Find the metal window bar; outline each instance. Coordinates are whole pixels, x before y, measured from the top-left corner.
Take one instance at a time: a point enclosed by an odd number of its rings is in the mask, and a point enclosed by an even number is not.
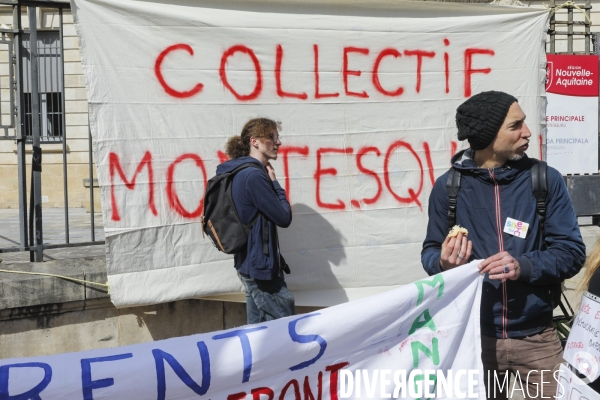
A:
[[[23,90],[21,69],[22,71],[22,36],[20,33],[22,30],[22,15],[21,7],[17,6],[13,6],[13,19],[14,39],[15,56],[11,63],[15,63],[17,72],[10,76],[8,80],[12,80],[14,75],[14,88],[16,92],[17,102],[11,104],[11,108],[16,109],[17,119],[16,131],[18,183],[19,211],[20,250],[23,251],[29,246],[28,235],[28,226],[26,222],[28,218],[26,191],[27,193],[26,180],[25,138],[23,135],[23,113],[24,109],[22,96]]]
[[[16,140],[15,123],[16,118],[15,98],[15,92],[16,88],[13,62],[14,58],[14,52],[15,34],[13,29],[0,28],[0,48],[6,51],[6,57],[2,57],[2,63],[6,63],[8,70],[6,74],[2,76],[8,83],[6,87],[2,86],[0,93],[4,93],[8,92],[8,100],[0,94],[0,139]]]
[[[16,140],[17,145],[20,239],[20,246],[0,248],[0,253],[30,251],[31,261],[43,261],[43,250],[105,244],[104,240],[99,241],[95,239],[93,179],[93,165],[91,134],[89,136],[89,156],[91,241],[70,243],[68,205],[67,164],[64,82],[64,63],[63,8],[69,5],[64,3],[45,3],[20,1],[19,5],[12,3],[13,11],[13,27],[9,29],[0,29],[0,45],[6,44],[9,52],[9,76],[10,100],[8,113],[10,125],[3,125],[4,120],[0,120],[0,139]],[[65,225],[65,243],[44,244],[42,234],[41,183],[40,142],[53,141],[62,143],[63,190]],[[59,28],[58,33],[37,32],[36,7],[47,9],[52,5],[56,6],[59,13]],[[26,142],[34,145],[34,154],[38,162],[32,159],[31,209],[28,214],[27,189]],[[22,29],[22,13],[21,6],[28,6],[29,33]],[[0,103],[0,119],[5,117],[2,113],[6,112]],[[36,59],[36,49],[38,62],[34,66],[31,61]],[[36,46],[28,39],[33,36],[35,42]],[[34,85],[38,87],[38,94],[36,97]],[[32,118],[36,113],[40,118]],[[10,136],[9,129],[14,131]]]
[[[70,242],[69,218],[68,207],[68,189],[67,166],[66,135],[65,106],[65,96],[61,96],[60,101],[60,107],[63,112],[60,119],[60,126],[62,139],[62,149],[63,177],[64,181],[63,188],[64,213],[65,223],[65,240],[68,245]],[[62,92],[65,93],[64,64],[64,52],[63,19],[63,9],[59,8],[59,42],[60,46],[59,53],[62,57],[58,63],[57,76],[61,76],[63,84],[62,87]],[[93,201],[93,196],[92,199],[91,217],[92,233],[93,231],[94,222]],[[91,241],[95,241],[95,236],[93,233]]]
[[[30,76],[31,82],[30,88],[32,101],[31,100],[32,128],[32,157],[31,174],[30,197],[30,242],[35,242],[36,248],[30,252],[30,261],[43,262],[43,236],[42,213],[41,184],[41,159],[42,153],[40,145],[40,121],[38,117],[40,110],[40,105],[38,100],[39,92],[39,69],[37,45],[37,15],[35,6],[28,6],[28,15],[30,30],[30,58],[31,72]]]
[[[91,130],[89,127],[89,118],[88,120],[88,135],[89,139],[88,142],[89,146],[88,151],[89,159],[88,163],[89,167],[89,174],[90,186],[89,184],[90,192],[90,204],[91,224],[91,237],[92,241],[95,241],[95,222],[93,217],[94,213],[94,198],[93,185],[94,181],[93,176],[93,166],[92,168],[93,162],[92,141]]]
[[[4,132],[4,137],[14,137],[15,119],[15,110],[13,106],[15,100],[14,85],[14,69],[12,61],[13,59],[13,53],[14,35],[7,32],[2,32],[0,39],[0,42],[7,51],[8,77],[9,101],[6,108],[5,101],[0,101],[0,115],[2,116],[0,119],[0,127]],[[10,135],[10,131],[13,131],[13,135]],[[9,123],[5,123],[6,120]]]

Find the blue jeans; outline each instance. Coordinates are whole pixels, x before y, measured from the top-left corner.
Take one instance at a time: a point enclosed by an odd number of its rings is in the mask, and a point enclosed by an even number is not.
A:
[[[293,296],[287,287],[282,275],[272,280],[262,280],[254,279],[247,275],[238,272],[238,275],[246,290],[246,297],[247,319],[248,324],[252,324],[277,319],[295,314],[295,305]]]

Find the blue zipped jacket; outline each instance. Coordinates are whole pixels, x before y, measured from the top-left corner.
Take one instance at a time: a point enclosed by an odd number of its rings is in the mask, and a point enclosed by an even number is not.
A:
[[[278,241],[277,236],[277,226],[285,228],[291,224],[292,218],[291,209],[284,190],[276,180],[271,183],[265,167],[255,158],[247,156],[233,159],[221,164],[217,167],[216,173],[220,174],[232,171],[239,166],[246,163],[254,163],[261,168],[248,167],[237,173],[233,178],[232,191],[235,206],[242,223],[249,224],[258,215],[249,235],[246,251],[234,255],[234,266],[238,271],[255,279],[264,280],[272,280],[280,274]],[[263,253],[263,225],[265,220],[269,231],[268,254]]]
[[[468,238],[473,244],[470,260],[485,259],[504,250],[517,259],[521,268],[520,279],[513,281],[490,280],[486,273],[483,284],[481,303],[481,327],[483,336],[502,338],[519,338],[539,333],[552,324],[553,309],[551,287],[577,274],[585,261],[585,246],[582,240],[577,220],[562,176],[556,169],[548,167],[547,184],[545,236],[541,231],[536,202],[532,190],[530,170],[533,161],[526,156],[517,161],[508,161],[505,165],[491,169],[478,168],[472,159],[472,149],[467,149],[456,154],[452,159],[452,165],[461,172],[462,182],[457,197],[456,223],[468,229]],[[448,233],[448,195],[446,187],[448,171],[436,180],[429,199],[427,236],[423,244],[421,258],[424,268],[429,275],[440,273],[441,245]],[[525,239],[504,232],[507,217],[530,225]],[[542,250],[544,240],[547,248]],[[503,225],[497,227],[497,220]]]

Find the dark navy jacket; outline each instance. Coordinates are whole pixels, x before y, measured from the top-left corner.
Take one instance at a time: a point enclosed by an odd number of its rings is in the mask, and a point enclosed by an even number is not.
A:
[[[280,274],[279,261],[279,252],[277,240],[277,226],[285,228],[291,224],[292,218],[291,209],[284,190],[276,180],[272,184],[265,168],[257,159],[248,156],[231,160],[219,165],[216,172],[218,174],[229,172],[241,165],[250,162],[256,163],[261,169],[249,167],[237,173],[233,180],[232,193],[235,205],[242,223],[249,224],[258,214],[259,216],[252,228],[248,241],[246,252],[234,255],[234,266],[240,272],[256,279],[265,280],[271,280]],[[262,234],[263,230],[263,217],[267,220],[269,234],[268,255],[263,254]]]
[[[498,280],[484,279],[481,304],[481,334],[492,337],[522,337],[536,334],[551,325],[553,308],[550,284],[556,284],[577,274],[585,261],[585,246],[582,240],[578,224],[563,178],[557,170],[548,166],[548,193],[546,198],[547,210],[545,226],[545,241],[547,249],[542,252],[543,237],[539,222],[535,197],[532,192],[530,173],[531,161],[526,155],[519,161],[509,161],[503,166],[489,170],[476,167],[471,157],[472,151],[468,149],[457,154],[452,159],[453,166],[462,172],[461,188],[457,197],[456,223],[468,229],[473,246],[470,260],[485,259],[500,252],[501,247],[517,259],[521,267],[521,276],[517,281],[507,280],[506,285],[506,296],[503,296],[503,284]],[[421,257],[424,268],[429,275],[440,273],[441,246],[448,232],[447,208],[449,199],[446,188],[447,172],[436,180],[429,201],[429,220]],[[524,239],[503,232],[507,217],[529,224],[529,231]],[[496,221],[497,215],[502,225],[498,229]],[[506,309],[507,319],[502,317]],[[497,197],[495,189],[500,189]]]

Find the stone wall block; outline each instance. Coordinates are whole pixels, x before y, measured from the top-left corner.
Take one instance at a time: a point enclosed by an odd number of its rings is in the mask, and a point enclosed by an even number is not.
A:
[[[73,125],[77,125],[82,126],[87,125],[88,121],[88,114],[86,113],[82,113],[74,114],[76,113],[72,113],[70,114],[66,114],[65,122],[67,126]]]
[[[226,302],[222,302],[224,319],[223,329],[229,329],[245,325],[247,323],[246,304],[244,303]]]
[[[66,37],[77,37],[76,29],[75,29],[74,25],[70,24],[64,23],[63,30],[63,36]]]
[[[67,101],[65,104],[67,113],[88,113],[88,104],[87,100],[76,100],[74,101]]]
[[[104,348],[111,348],[119,346],[119,329],[116,308],[88,309],[84,311],[77,311],[63,312],[59,314],[49,314],[26,318],[4,320],[0,322],[0,358],[30,357]],[[82,306],[77,302],[74,307]]]
[[[83,75],[65,75],[65,87],[68,88],[74,88],[85,87],[85,79]]]
[[[81,301],[85,299],[84,288],[83,284],[56,277],[9,273],[0,273],[0,309],[24,308],[32,306],[51,305],[75,301]],[[52,261],[41,263],[24,263],[2,264],[0,269],[27,272],[35,272],[56,274],[82,280],[84,276],[80,261],[76,259]],[[26,309],[18,312],[26,312]]]
[[[69,87],[65,88],[65,100],[68,101],[79,100],[83,100],[87,101],[87,93],[85,88],[67,88]],[[87,124],[87,120],[85,124],[86,126]]]
[[[107,282],[107,274],[105,257],[94,257],[92,258],[87,258],[81,259],[81,266],[83,270],[86,281],[96,282],[106,284]],[[106,288],[100,286],[85,284],[85,300],[94,299],[106,298],[110,297]]]
[[[72,50],[79,49],[79,45],[78,38],[76,37],[64,37],[63,40],[63,46],[64,50]]]
[[[64,71],[65,75],[70,75],[83,74],[83,71],[82,66],[80,62],[67,62],[65,63],[64,64]]]
[[[184,300],[149,306],[127,308],[119,310],[120,346],[145,342],[209,332],[223,329],[223,315],[221,302],[204,300]]]
[[[63,24],[73,24],[73,16],[70,10],[65,10],[63,13]]]
[[[80,126],[74,125],[72,126],[67,126],[66,129],[67,143],[69,143],[71,138],[72,139],[79,139],[83,138],[87,139],[89,136],[89,129],[87,125],[83,126]]]

